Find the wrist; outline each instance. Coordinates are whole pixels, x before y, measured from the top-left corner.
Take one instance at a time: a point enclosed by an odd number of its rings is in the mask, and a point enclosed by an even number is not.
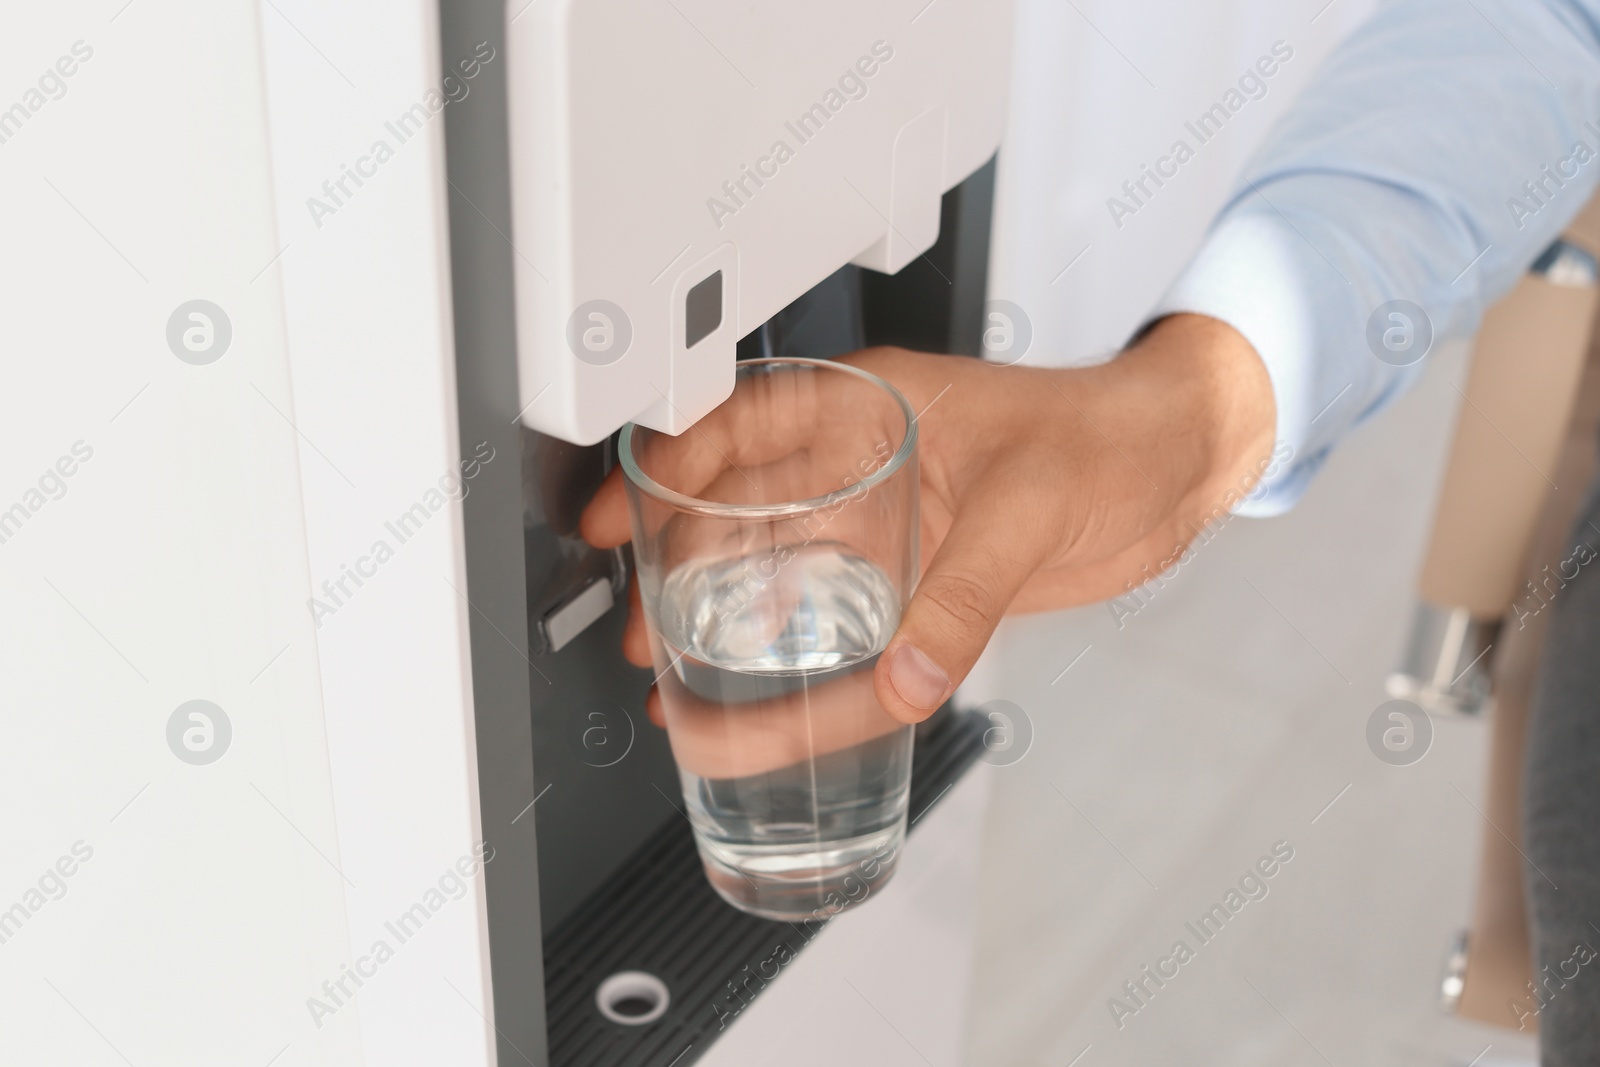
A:
[[[1262,360],[1245,337],[1223,321],[1196,314],[1175,314],[1157,321],[1127,351],[1102,369],[1124,378],[1112,388],[1099,391],[1103,402],[1136,410],[1129,438],[1144,457],[1139,464],[1159,487],[1157,510],[1184,526],[1203,523],[1232,509],[1256,487],[1270,460],[1276,426],[1276,405],[1271,380]]]
[[[1267,368],[1249,341],[1229,324],[1200,314],[1177,314],[1158,321],[1143,340],[1168,369],[1185,380],[1180,406],[1189,412],[1198,445],[1186,494],[1176,507],[1180,518],[1209,517],[1220,506],[1228,512],[1256,487],[1272,453],[1276,424],[1276,401]]]

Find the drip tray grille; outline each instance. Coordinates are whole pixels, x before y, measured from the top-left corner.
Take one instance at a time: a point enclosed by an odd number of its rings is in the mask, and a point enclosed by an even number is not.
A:
[[[762,989],[761,963],[801,951],[826,923],[781,923],[750,916],[728,905],[707,885],[687,821],[673,816],[545,940],[545,976],[551,1067],[688,1067],[701,1057],[731,1020]],[[914,751],[910,811],[915,821],[961,776],[982,751],[987,718],[946,708],[918,730]],[[659,979],[668,992],[667,1007],[644,1025],[609,1020],[597,1004],[596,991],[609,977],[637,972]]]

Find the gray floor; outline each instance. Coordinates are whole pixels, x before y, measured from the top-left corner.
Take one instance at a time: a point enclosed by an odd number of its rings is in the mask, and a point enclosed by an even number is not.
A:
[[[1482,818],[1478,813],[1486,733],[1480,722],[1437,721],[1432,750],[1413,767],[1388,767],[1368,750],[1364,730],[1407,629],[1413,584],[1464,366],[1460,349],[1437,353],[1422,385],[1346,442],[1297,511],[1276,520],[1236,520],[1120,631],[1105,606],[1008,622],[967,692],[978,699],[1006,697],[1026,709],[1037,735],[1026,758],[997,772],[982,858],[980,930],[967,1058],[974,1065],[1226,1064],[1231,1065],[1453,1065],[1528,1062],[1532,1042],[1441,1017],[1435,1003],[1445,947],[1467,916]],[[1205,946],[1186,929],[1280,840],[1294,847],[1294,857],[1268,883],[1268,896],[1245,907]],[[1181,938],[1196,954],[1118,1029],[1107,1002],[1159,959]]]

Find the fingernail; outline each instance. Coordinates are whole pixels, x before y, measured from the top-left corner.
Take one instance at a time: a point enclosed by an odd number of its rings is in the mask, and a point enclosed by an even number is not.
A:
[[[944,701],[949,684],[948,677],[934,662],[913,645],[907,643],[899,646],[891,655],[889,678],[895,690],[907,703],[924,710],[934,710]]]

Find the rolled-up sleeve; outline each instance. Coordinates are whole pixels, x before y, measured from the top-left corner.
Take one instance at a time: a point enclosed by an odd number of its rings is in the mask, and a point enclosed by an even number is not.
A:
[[[1158,304],[1150,319],[1178,312],[1198,312],[1229,323],[1251,342],[1269,370],[1277,405],[1277,438],[1293,455],[1239,513],[1271,516],[1292,507],[1337,440],[1418,376],[1422,347],[1475,332],[1485,307],[1509,289],[1590,198],[1600,180],[1600,0],[1398,0],[1385,6],[1337,50],[1247,166],[1238,187],[1195,257]]]

